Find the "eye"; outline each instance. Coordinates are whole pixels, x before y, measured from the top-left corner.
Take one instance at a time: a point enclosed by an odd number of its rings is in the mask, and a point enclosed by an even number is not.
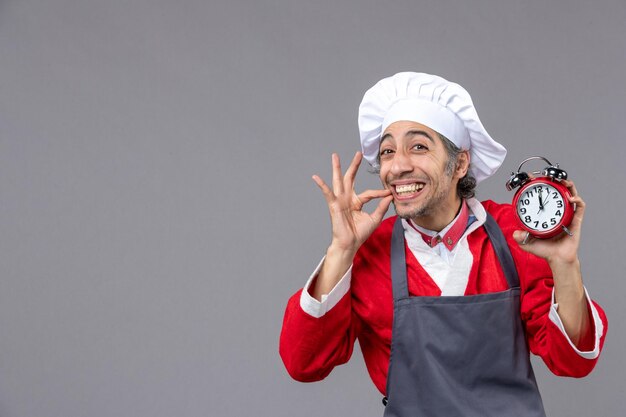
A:
[[[428,147],[420,143],[419,143],[412,146],[411,149],[420,151],[424,151],[428,150]]]
[[[381,157],[384,156],[392,154],[394,152],[393,149],[389,149],[389,148],[387,149],[381,149],[379,154]]]

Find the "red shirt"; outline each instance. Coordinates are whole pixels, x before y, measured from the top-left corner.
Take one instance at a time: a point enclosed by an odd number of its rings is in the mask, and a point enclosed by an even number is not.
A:
[[[336,305],[320,318],[314,318],[300,308],[300,290],[290,298],[286,309],[280,341],[280,354],[289,373],[294,379],[305,382],[317,381],[326,377],[334,367],[348,361],[352,353],[354,342],[358,338],[370,377],[380,392],[384,395],[389,361],[393,312],[393,302],[390,273],[390,243],[392,229],[396,216],[385,220],[361,247],[354,258],[350,291]],[[548,317],[551,301],[553,284],[552,273],[546,261],[521,250],[511,236],[518,229],[511,206],[486,201],[482,204],[498,223],[506,237],[520,277],[521,293],[521,314],[531,352],[541,357],[552,372],[558,375],[580,377],[587,375],[593,368],[598,359],[585,359],[575,351],[561,331]],[[467,236],[473,260],[465,295],[504,291],[508,287],[497,258],[484,228],[480,227]],[[409,294],[413,296],[441,296],[440,289],[417,261],[408,248],[406,253]],[[582,351],[594,349],[595,329],[591,328],[578,347]],[[599,305],[594,303],[605,329],[600,341],[601,350],[607,327],[606,315]]]

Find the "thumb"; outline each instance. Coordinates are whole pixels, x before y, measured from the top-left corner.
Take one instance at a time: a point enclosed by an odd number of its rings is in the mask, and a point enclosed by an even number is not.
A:
[[[516,230],[513,234],[513,238],[520,246],[524,246],[529,242],[532,237],[530,235],[528,231],[518,230]]]
[[[373,220],[377,223],[381,222],[390,205],[393,200],[393,196],[389,195],[381,200],[378,205],[374,212],[373,212],[371,216]]]

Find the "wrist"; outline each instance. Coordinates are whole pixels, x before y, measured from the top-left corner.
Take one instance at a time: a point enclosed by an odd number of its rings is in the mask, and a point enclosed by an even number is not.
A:
[[[349,248],[343,247],[333,242],[327,249],[326,254],[326,259],[343,264],[347,263],[351,264],[353,259],[356,254],[357,250],[356,248]]]
[[[573,261],[565,261],[561,259],[552,261],[548,263],[552,271],[556,292],[569,291],[575,291],[571,295],[576,294],[579,298],[583,292],[582,277],[579,259],[577,258]]]
[[[580,261],[577,255],[571,258],[565,257],[559,257],[557,256],[548,258],[547,261],[551,269],[555,272],[555,269],[562,270],[580,270]]]
[[[329,294],[332,290],[351,267],[354,255],[349,251],[335,247],[331,245],[327,250],[322,266],[317,276],[309,290],[310,295],[314,298],[320,301],[323,294]]]

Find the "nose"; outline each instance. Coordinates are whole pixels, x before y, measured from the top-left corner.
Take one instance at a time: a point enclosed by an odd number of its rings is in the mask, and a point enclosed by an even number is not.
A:
[[[403,174],[414,170],[410,162],[410,158],[408,154],[401,149],[398,149],[395,153],[392,161],[391,162],[390,173],[395,177],[399,177]]]

